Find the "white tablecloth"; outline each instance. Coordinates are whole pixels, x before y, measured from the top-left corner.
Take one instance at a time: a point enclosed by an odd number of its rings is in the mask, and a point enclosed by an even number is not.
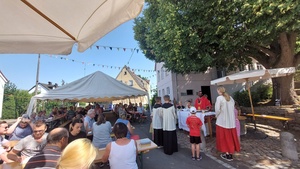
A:
[[[179,128],[184,130],[189,131],[189,128],[187,127],[186,120],[189,115],[190,115],[190,111],[186,109],[178,111],[177,112],[178,120],[178,124]],[[198,112],[197,111],[196,116],[200,118],[203,124],[202,127],[203,132],[205,136],[207,136],[206,127],[204,123],[204,120],[205,116],[214,115],[217,113],[213,112],[209,112],[201,113],[203,112]]]

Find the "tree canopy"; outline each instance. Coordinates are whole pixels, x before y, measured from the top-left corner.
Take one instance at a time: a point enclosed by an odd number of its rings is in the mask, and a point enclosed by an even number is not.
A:
[[[283,1],[279,0],[268,1],[256,0],[181,0],[146,0],[147,6],[141,17],[135,19],[135,39],[137,40],[146,57],[157,62],[164,62],[164,66],[170,71],[178,73],[201,72],[206,71],[208,67],[216,67],[217,69],[234,70],[241,66],[251,62],[251,57],[255,59],[266,68],[274,68],[296,66],[299,64],[300,48],[299,36],[300,28],[300,1],[296,0]],[[286,89],[291,96],[286,100],[291,100],[293,94],[291,94],[291,87]],[[277,83],[283,83],[279,79]],[[292,78],[290,78],[289,82],[292,83]]]
[[[2,118],[4,119],[8,119],[15,118],[26,112],[27,106],[29,102],[32,95],[27,92],[29,91],[23,90],[19,90],[15,84],[11,82],[9,82],[5,84],[4,91],[3,108],[2,111]]]

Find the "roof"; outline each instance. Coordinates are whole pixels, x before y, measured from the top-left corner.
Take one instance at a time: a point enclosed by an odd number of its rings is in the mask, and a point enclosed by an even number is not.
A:
[[[54,89],[58,87],[59,86],[55,87],[57,85],[56,82],[53,86],[51,82],[51,84],[47,83],[49,84],[43,83],[38,83],[38,85],[39,85],[44,88],[44,89],[48,91]],[[33,86],[33,87],[28,90],[29,91],[30,91],[36,87],[36,85]]]
[[[8,80],[4,75],[1,70],[0,72],[0,76],[6,84],[8,81]]]

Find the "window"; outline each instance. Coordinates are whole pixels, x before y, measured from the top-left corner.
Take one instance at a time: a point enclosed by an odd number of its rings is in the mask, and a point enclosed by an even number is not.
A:
[[[239,71],[244,71],[245,70],[245,66],[244,65],[240,65],[239,67]]]
[[[166,88],[167,92],[167,95],[170,95],[170,88],[168,87]]]
[[[162,97],[165,96],[165,91],[166,90],[162,89]]]
[[[248,64],[248,68],[249,72],[250,70],[254,70],[253,64]]]
[[[161,90],[158,91],[158,96],[162,97],[161,96]]]
[[[189,95],[193,95],[193,90],[192,89],[188,89],[187,91],[186,89],[186,94]]]
[[[160,71],[158,69],[157,74],[157,82],[161,81],[160,80]]]
[[[217,78],[220,78],[226,76],[226,71],[224,70],[217,70]]]
[[[161,71],[161,79],[164,79],[164,70],[162,66]]]
[[[167,75],[169,74],[167,70],[165,70],[165,76],[169,76]]]
[[[129,80],[128,84],[129,86],[133,86],[133,80]]]
[[[187,94],[188,93],[181,92],[180,95],[182,96],[186,96]]]
[[[263,66],[261,64],[257,63],[257,70],[262,70],[263,68]]]

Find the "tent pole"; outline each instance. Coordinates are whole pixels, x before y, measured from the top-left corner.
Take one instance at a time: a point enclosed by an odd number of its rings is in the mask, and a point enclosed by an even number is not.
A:
[[[250,87],[248,79],[247,78],[246,83],[247,88],[250,101],[251,108],[252,114],[255,129],[256,131],[256,123],[254,113],[254,109],[252,99]]]

